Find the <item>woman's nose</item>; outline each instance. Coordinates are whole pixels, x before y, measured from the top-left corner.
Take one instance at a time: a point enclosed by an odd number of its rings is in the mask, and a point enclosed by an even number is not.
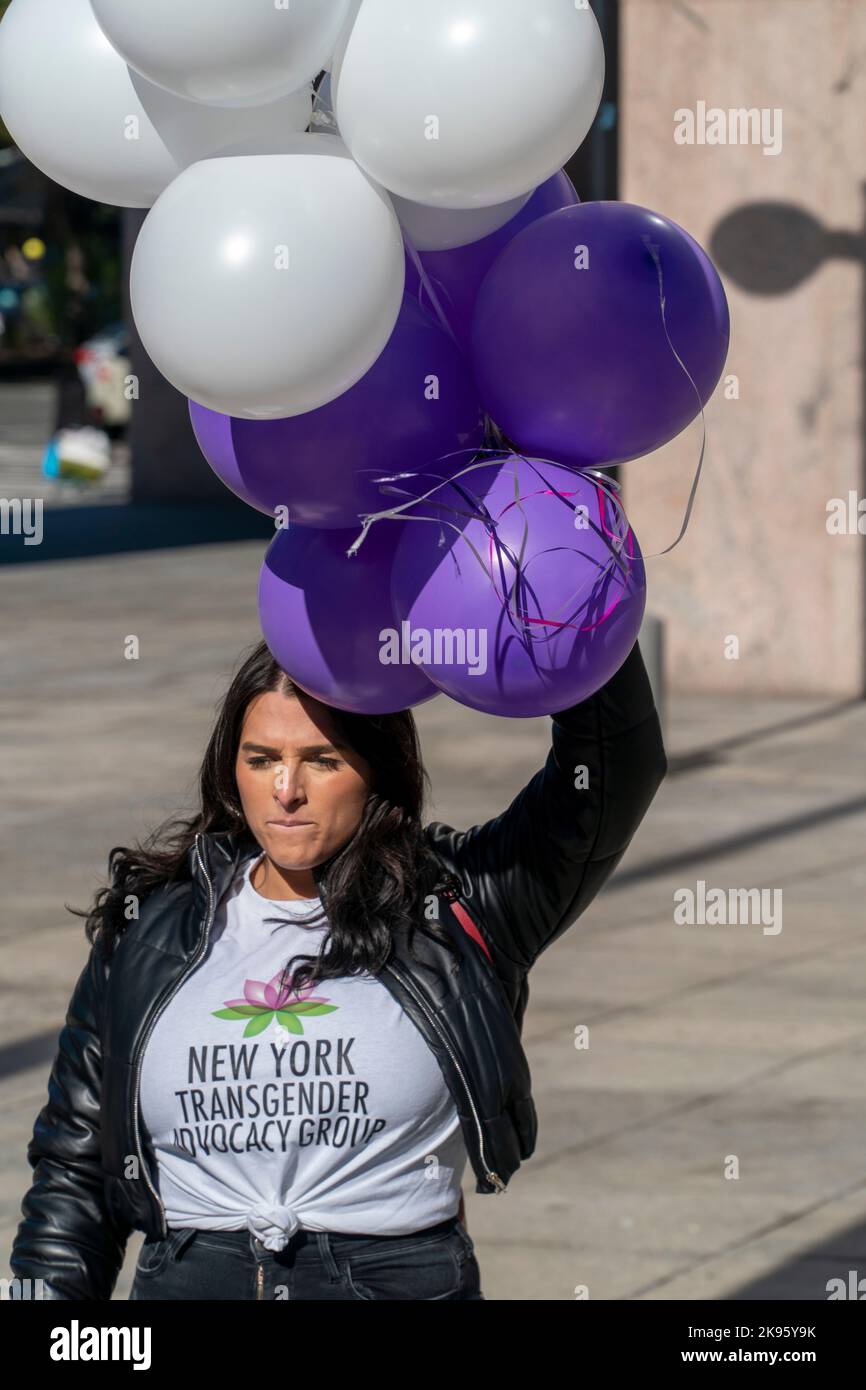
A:
[[[287,765],[282,765],[277,770],[274,783],[274,796],[281,804],[296,801],[303,796],[303,782],[301,773],[299,769],[293,769]]]

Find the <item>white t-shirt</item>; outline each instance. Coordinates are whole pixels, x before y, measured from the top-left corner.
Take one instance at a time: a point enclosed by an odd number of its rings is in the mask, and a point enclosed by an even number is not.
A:
[[[456,1215],[467,1154],[456,1109],[438,1062],[421,1032],[381,982],[370,974],[323,980],[297,997],[279,984],[283,969],[295,952],[318,955],[328,924],[304,925],[298,919],[322,908],[320,899],[268,900],[249,881],[259,854],[244,862],[218,908],[207,953],[158,1018],[145,1048],[141,1077],[141,1112],[157,1156],[159,1189],[169,1227],[252,1231],[269,1250],[280,1250],[297,1228],[368,1234],[406,1234]]]

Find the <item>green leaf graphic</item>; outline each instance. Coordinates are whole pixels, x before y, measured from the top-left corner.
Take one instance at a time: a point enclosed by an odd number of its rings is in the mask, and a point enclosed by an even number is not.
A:
[[[292,1007],[292,1012],[306,1016],[321,1016],[327,1014],[336,1010],[339,1006],[324,1004],[318,1004],[312,1005],[303,1003]]]
[[[251,1005],[244,1005],[242,1006],[235,1006],[225,1009],[217,1011],[213,1011],[213,1016],[224,1019],[237,1020],[247,1017],[254,1017],[261,1013],[263,1006]]]
[[[274,1011],[270,1010],[257,1017],[251,1018],[244,1031],[243,1036],[250,1037],[262,1032],[268,1026],[274,1015]]]
[[[288,1031],[294,1034],[303,1035],[303,1029],[301,1021],[292,1013],[285,1010],[279,1010],[277,1013],[277,1019]]]

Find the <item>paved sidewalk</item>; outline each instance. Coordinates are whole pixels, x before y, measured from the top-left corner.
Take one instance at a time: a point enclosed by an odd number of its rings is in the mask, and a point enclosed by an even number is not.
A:
[[[592,1299],[824,1299],[829,1277],[866,1276],[866,1178],[863,1160],[866,1011],[864,703],[671,696],[666,730],[671,772],[613,882],[582,919],[542,957],[533,973],[525,1032],[540,1120],[538,1149],[501,1196],[468,1194],[468,1215],[488,1299],[570,1300],[584,1284]],[[144,834],[161,818],[187,805],[217,699],[241,650],[258,639],[255,589],[265,542],[246,541],[3,567],[1,728],[4,911],[0,917],[0,1213],[3,1271],[29,1177],[24,1151],[45,1086],[69,993],[87,951],[82,924],[62,904],[85,907],[102,879],[110,846]],[[437,800],[427,814],[463,826],[498,813],[544,760],[549,721],[496,721],[442,698],[416,711]],[[710,887],[782,889],[783,930],[771,935],[759,925],[687,926],[674,923],[674,892],[702,880]],[[140,1235],[134,1235],[115,1297],[126,1298]],[[140,661],[123,660],[129,633],[141,640]],[[575,1048],[575,1029],[588,1025],[590,1048]]]

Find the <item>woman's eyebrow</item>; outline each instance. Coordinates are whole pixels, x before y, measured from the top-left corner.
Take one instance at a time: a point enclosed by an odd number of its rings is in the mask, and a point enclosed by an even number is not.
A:
[[[297,750],[302,756],[326,751],[335,752],[348,746],[344,744],[321,743],[302,747]],[[241,746],[241,751],[249,751],[262,753],[274,757],[281,757],[283,753],[279,749],[257,744],[246,740]]]

